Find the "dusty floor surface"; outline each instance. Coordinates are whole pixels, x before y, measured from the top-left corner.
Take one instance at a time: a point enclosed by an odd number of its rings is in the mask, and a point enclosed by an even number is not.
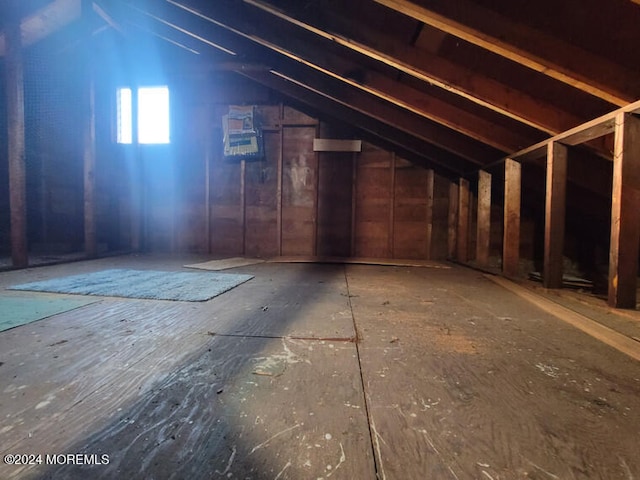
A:
[[[194,479],[226,478],[249,479],[628,479],[640,478],[640,363],[534,307],[475,272],[460,267],[444,268],[263,263],[229,270],[256,275],[253,280],[207,302],[173,302],[99,297],[98,303],[0,333],[0,450],[6,454],[42,455],[42,465],[0,465],[0,478],[67,479],[103,478]],[[24,282],[117,267],[176,271],[203,258],[130,256],[0,273],[0,288]],[[39,293],[22,292],[26,301]],[[99,465],[71,465],[80,460]]]

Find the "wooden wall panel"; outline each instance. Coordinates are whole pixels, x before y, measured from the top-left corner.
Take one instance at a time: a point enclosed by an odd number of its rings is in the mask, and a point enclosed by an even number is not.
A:
[[[283,113],[284,118],[283,121],[284,124],[295,125],[309,125],[316,124],[317,120],[295,109],[288,106],[284,106]]]
[[[428,196],[427,184],[428,180],[428,170],[414,165],[404,159],[396,158],[395,173],[394,205],[393,252],[394,258],[420,259],[428,258],[427,229],[428,214],[427,210]]]
[[[322,256],[331,256],[348,257],[351,253],[352,196],[352,178],[354,154],[346,152],[324,152],[319,154],[318,208],[317,255]]]
[[[269,128],[273,128],[281,123],[281,110],[280,105],[261,105],[256,108],[256,113],[258,117],[260,123],[262,127]]]
[[[259,161],[247,162],[245,174],[246,215],[245,238],[245,255],[252,257],[270,257],[278,255],[277,234],[277,217],[276,213],[277,203],[278,165],[280,146],[280,132],[265,132],[264,136],[265,150],[265,158]]]
[[[207,216],[209,211],[207,181],[213,157],[214,148],[219,148],[218,135],[219,131],[212,127],[211,110],[209,105],[195,101],[191,103],[182,105],[179,111],[182,121],[191,123],[191,128],[180,131],[180,138],[176,139],[177,149],[180,153],[176,169],[178,202],[175,223],[175,249],[182,252],[207,253],[209,248],[208,227]]]
[[[432,236],[431,259],[441,260],[447,258],[448,226],[449,192],[449,186],[450,182],[445,178],[439,175],[435,175],[434,182],[434,191]]]
[[[355,256],[366,257],[386,258],[391,257],[392,253],[389,248],[390,244],[390,222],[392,204],[391,200],[392,160],[392,154],[368,144],[363,144],[363,150],[358,157],[356,176],[354,250]]]
[[[211,232],[210,249],[212,253],[223,255],[242,255],[244,239],[243,222],[243,213],[241,203],[241,164],[237,161],[224,161],[219,151],[213,158],[211,170],[210,188],[211,204],[210,212],[211,216]]]
[[[315,255],[316,247],[317,181],[318,164],[317,157],[312,148],[316,127],[285,127],[283,133],[282,225],[282,255]]]

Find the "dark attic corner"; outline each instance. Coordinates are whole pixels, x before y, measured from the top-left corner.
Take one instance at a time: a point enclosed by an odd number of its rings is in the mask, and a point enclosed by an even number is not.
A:
[[[638,286],[640,235],[640,2],[636,0],[580,0],[521,2],[502,0],[217,0],[4,0],[0,10],[0,479],[454,479],[631,479],[640,477],[640,320]]]

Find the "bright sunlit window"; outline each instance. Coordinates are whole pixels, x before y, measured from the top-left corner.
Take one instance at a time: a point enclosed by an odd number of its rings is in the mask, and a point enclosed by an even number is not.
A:
[[[117,143],[132,144],[132,92],[130,88],[119,88],[117,91]]]
[[[137,118],[138,144],[168,144],[170,140],[170,128],[169,89],[165,86],[157,87],[142,87],[137,90],[138,98]],[[132,104],[132,92],[130,88],[119,88],[117,92],[117,143],[132,144],[132,130],[134,115]]]

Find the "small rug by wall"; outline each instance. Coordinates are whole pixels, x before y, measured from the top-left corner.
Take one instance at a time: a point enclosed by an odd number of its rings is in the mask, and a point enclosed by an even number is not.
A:
[[[238,257],[222,259],[193,264],[185,265],[183,267],[198,269],[215,271],[257,264],[266,262],[262,259]]]
[[[253,275],[218,273],[201,273],[119,269],[112,269],[13,286],[9,289],[89,295],[110,296],[130,298],[185,301],[206,301],[227,291],[251,279]]]
[[[2,295],[0,298],[0,331],[2,331],[62,313],[67,312],[98,301],[93,299],[73,298],[61,298],[32,296]]]

